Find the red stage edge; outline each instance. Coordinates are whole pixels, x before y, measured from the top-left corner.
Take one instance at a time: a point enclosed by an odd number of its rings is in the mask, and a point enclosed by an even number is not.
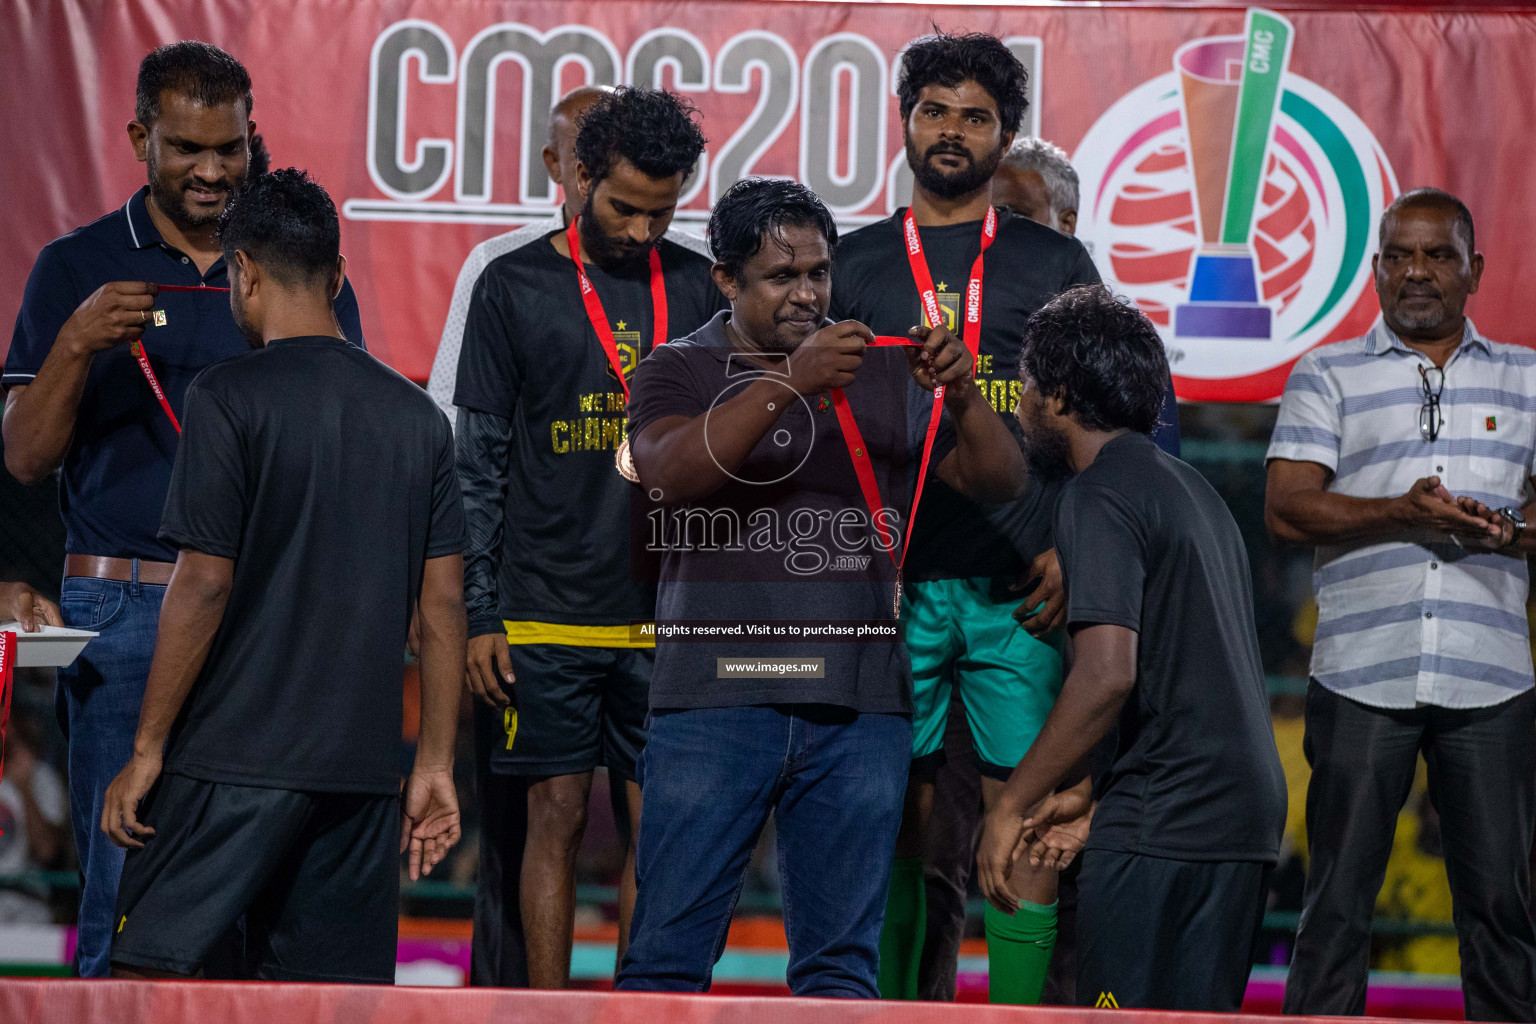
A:
[[[0,1020],[12,1024],[82,1024],[87,1021],[120,1024],[307,1024],[677,1024],[1028,1024],[1205,1024],[1228,1019],[1249,1024],[1305,1024],[1308,1018],[1171,1012],[760,997],[391,987],[292,983],[156,982],[0,979]]]

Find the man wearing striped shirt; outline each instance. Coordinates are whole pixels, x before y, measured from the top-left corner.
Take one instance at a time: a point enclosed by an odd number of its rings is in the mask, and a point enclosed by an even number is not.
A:
[[[1460,200],[1436,189],[1417,189],[1398,197],[1383,215],[1373,270],[1382,316],[1365,337],[1320,348],[1302,357],[1289,379],[1268,453],[1267,524],[1276,541],[1315,545],[1318,622],[1306,708],[1306,751],[1313,771],[1306,800],[1310,866],[1284,1010],[1307,1015],[1361,1014],[1365,1005],[1372,911],[1390,854],[1396,819],[1409,791],[1421,750],[1428,766],[1430,794],[1438,811],[1460,947],[1467,1020],[1536,1020],[1536,937],[1528,907],[1530,853],[1536,797],[1536,706],[1525,604],[1528,592],[1526,516],[1534,513],[1532,472],[1536,453],[1536,352],[1481,337],[1463,310],[1483,271],[1470,213]]]

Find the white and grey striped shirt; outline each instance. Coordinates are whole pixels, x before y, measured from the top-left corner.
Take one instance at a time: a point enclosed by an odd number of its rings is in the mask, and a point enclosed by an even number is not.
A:
[[[1419,413],[1425,395],[1419,368],[1432,365],[1427,357],[1405,345],[1380,319],[1365,337],[1320,347],[1301,358],[1289,378],[1266,458],[1316,462],[1333,471],[1329,492],[1371,498],[1402,495],[1420,478],[1438,475],[1453,494],[1471,496],[1493,507],[1521,507],[1531,500],[1533,463],[1536,458],[1536,350],[1487,340],[1467,321],[1463,340],[1446,364],[1440,405],[1444,421],[1434,443],[1420,436]],[[1526,609],[1528,589],[1526,557],[1463,547],[1445,534],[1418,531],[1318,547],[1313,582],[1320,609],[1310,672],[1322,686],[1370,706],[1408,709],[1425,703],[1454,709],[1496,705],[1534,686]]]
[[[459,359],[468,312],[475,285],[489,264],[499,257],[540,239],[565,225],[563,217],[558,209],[551,216],[489,239],[476,246],[465,260],[457,279],[439,346],[435,356],[427,388],[428,393],[449,418],[451,424],[456,423],[456,410],[453,403]],[[707,257],[711,254],[703,237],[671,228],[665,235],[668,240]]]

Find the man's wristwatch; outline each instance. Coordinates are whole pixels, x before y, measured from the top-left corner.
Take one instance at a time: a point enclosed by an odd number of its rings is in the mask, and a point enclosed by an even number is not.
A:
[[[1519,509],[1511,507],[1505,507],[1494,510],[1513,525],[1513,533],[1509,542],[1502,547],[1512,547],[1519,542],[1523,534],[1526,524],[1523,514]]]

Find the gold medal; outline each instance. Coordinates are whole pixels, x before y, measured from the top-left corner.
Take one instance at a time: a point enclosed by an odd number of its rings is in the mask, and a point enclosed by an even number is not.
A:
[[[621,442],[616,452],[615,459],[616,469],[623,478],[632,483],[639,483],[640,479],[634,465],[628,438]]]

